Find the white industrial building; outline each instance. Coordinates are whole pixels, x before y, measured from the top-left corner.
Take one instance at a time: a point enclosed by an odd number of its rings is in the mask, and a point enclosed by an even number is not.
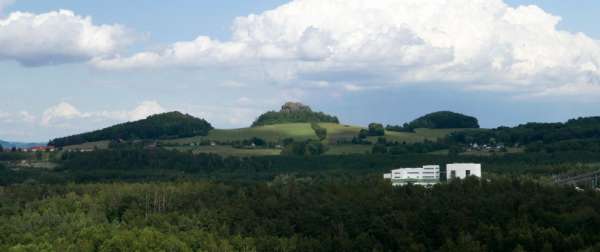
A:
[[[403,168],[392,170],[391,173],[384,174],[384,179],[390,179],[393,185],[397,186],[410,184],[426,186],[430,186],[439,183],[440,179],[440,165],[428,165],[420,168]]]
[[[473,176],[481,178],[481,164],[469,163],[454,163],[452,164],[447,164],[446,169],[446,174],[447,180],[451,180],[457,178],[464,179],[470,176]]]
[[[384,174],[384,179],[389,179],[394,186],[401,186],[409,184],[426,186],[427,187],[440,183],[440,165],[427,165],[420,168],[402,168],[393,170],[389,173]],[[447,180],[458,179],[456,178],[464,179],[471,176],[481,177],[481,164],[452,163],[454,164],[447,164],[446,169],[446,176]]]

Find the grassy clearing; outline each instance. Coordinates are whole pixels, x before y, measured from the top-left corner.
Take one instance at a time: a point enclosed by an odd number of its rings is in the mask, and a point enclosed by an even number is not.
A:
[[[209,132],[208,136],[204,136],[169,140],[164,141],[167,143],[176,144],[187,144],[206,140],[223,142],[234,141],[240,141],[253,138],[254,137],[260,138],[270,142],[277,142],[287,138],[293,138],[297,140],[318,139],[309,123],[295,123],[291,124],[287,124],[271,125],[258,127],[235,129],[217,129]]]

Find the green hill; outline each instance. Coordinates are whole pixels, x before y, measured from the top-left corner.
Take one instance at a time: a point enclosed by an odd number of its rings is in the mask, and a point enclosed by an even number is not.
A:
[[[281,110],[277,112],[275,111],[270,111],[259,116],[257,120],[252,124],[252,128],[253,127],[278,124],[293,123],[327,122],[332,123],[339,123],[338,118],[334,116],[328,115],[322,112],[313,112],[311,108],[303,104],[299,103],[288,102],[282,106]]]
[[[280,143],[285,139],[292,138],[296,141],[311,140],[319,140],[310,123],[288,123],[286,124],[281,124],[261,126],[237,129],[216,129],[211,131],[205,136],[200,136],[176,139],[169,139],[161,141],[164,144],[180,150],[192,151],[202,153],[218,153],[224,155],[238,156],[265,155],[278,155],[281,151],[273,148],[259,148],[252,150],[242,150],[231,147],[229,143],[242,141],[254,138],[259,138],[271,143]],[[338,124],[334,123],[318,123],[319,126],[327,129],[327,137],[324,141],[328,146],[328,150],[325,154],[349,154],[370,152],[372,145],[368,145],[348,144],[365,127]],[[415,143],[427,140],[433,141],[463,129],[416,129],[415,132],[400,132],[386,131],[385,138],[389,141],[396,142]],[[206,145],[207,141],[213,141],[219,144],[216,146],[210,146]],[[378,137],[369,137],[368,140],[372,142],[376,142]]]
[[[458,113],[447,111],[441,111],[437,112],[431,113],[416,119],[408,124],[411,129],[425,128],[432,129],[441,129],[464,128],[480,128],[477,118],[470,116],[465,115]]]
[[[213,129],[210,123],[202,119],[196,118],[192,116],[178,112],[170,112],[151,116],[145,119],[133,122],[124,123],[103,129],[91,132],[52,140],[49,145],[59,147],[109,140],[124,140],[147,139],[163,139],[189,137],[200,135],[207,135],[209,131]]]
[[[402,126],[395,126],[389,125],[385,128],[391,131],[404,132],[411,132],[417,129],[423,128],[430,129],[455,129],[459,128],[464,129],[476,129],[480,128],[479,123],[477,118],[449,111],[440,111],[425,115],[414,120],[409,123],[406,123]]]

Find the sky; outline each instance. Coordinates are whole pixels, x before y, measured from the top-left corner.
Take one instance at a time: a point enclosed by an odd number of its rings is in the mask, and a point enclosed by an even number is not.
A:
[[[428,112],[450,110],[476,116],[483,127],[511,126],[527,122],[555,122],[577,117],[600,115],[600,29],[597,25],[600,0],[567,1],[559,0],[387,0],[203,1],[186,0],[160,1],[0,0],[0,139],[16,141],[43,141],[143,118],[152,114],[176,110],[204,118],[219,128],[247,127],[262,112],[278,109],[285,101],[300,101],[317,110],[337,115],[343,123],[362,125],[372,122],[402,124]]]

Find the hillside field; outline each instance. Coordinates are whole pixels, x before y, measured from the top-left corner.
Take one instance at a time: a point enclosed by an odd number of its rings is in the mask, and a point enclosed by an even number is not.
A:
[[[201,136],[168,140],[162,142],[169,144],[187,145],[207,140],[219,142],[224,142],[241,141],[255,137],[263,139],[269,142],[277,142],[287,138],[292,138],[299,141],[317,138],[309,123],[293,123],[289,124],[281,124],[247,128],[233,129],[217,129],[210,131],[207,136]],[[464,129],[417,129],[415,133],[386,131],[385,138],[389,141],[393,141],[410,143],[421,142],[427,140],[435,140],[456,131]],[[356,136],[363,127],[330,123],[319,123],[320,126],[327,129],[327,137],[326,141],[331,144],[335,144],[339,140],[344,140],[349,141]],[[369,140],[375,142],[378,137],[370,137]]]
[[[280,155],[281,149],[274,148],[235,148],[231,146],[231,142],[247,140],[256,137],[275,144],[287,138],[292,138],[297,141],[312,140],[318,139],[310,123],[291,123],[234,129],[215,129],[210,131],[207,136],[201,136],[164,140],[158,140],[172,150],[191,151],[195,153],[212,153],[227,156],[261,156]],[[369,153],[373,145],[358,145],[349,143],[359,132],[364,127],[331,123],[319,123],[320,126],[327,129],[327,138],[323,141],[328,145],[326,155],[360,154]],[[388,141],[404,143],[415,143],[427,140],[434,141],[456,131],[461,131],[467,129],[416,129],[414,133],[404,132],[386,131],[385,137]],[[89,149],[107,149],[109,141],[98,141],[63,147],[66,150]],[[216,146],[199,145],[199,143],[210,141],[217,142]],[[369,137],[368,140],[373,143],[377,142],[378,137]]]

